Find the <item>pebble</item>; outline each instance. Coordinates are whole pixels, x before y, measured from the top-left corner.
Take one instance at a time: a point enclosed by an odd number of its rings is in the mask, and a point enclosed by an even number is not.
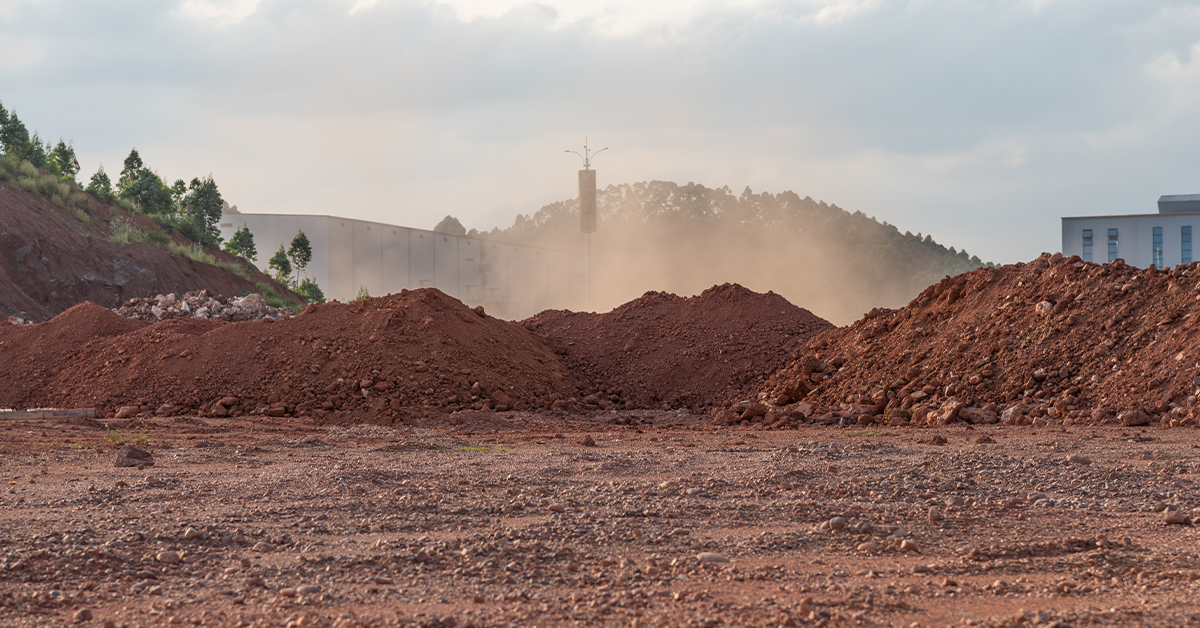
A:
[[[1067,461],[1073,464],[1086,465],[1090,465],[1093,461],[1089,458],[1085,456],[1077,454],[1073,454],[1067,458]]]
[[[261,541],[252,546],[251,551],[258,553],[267,553],[274,549],[272,545],[264,541]]]
[[[296,588],[296,593],[303,595],[309,595],[318,593],[321,591],[321,587],[319,585],[312,584],[308,585],[304,585]]]
[[[947,507],[960,507],[965,504],[965,500],[960,496],[952,495],[947,497],[944,502]]]
[[[93,614],[91,610],[86,608],[84,608],[75,612],[73,616],[74,621],[79,622],[89,621],[93,618]]]
[[[566,504],[554,503],[547,506],[547,510],[551,512],[561,513],[567,510]]]
[[[936,506],[930,506],[928,513],[928,517],[929,521],[935,523],[941,521],[943,518],[940,508]]]
[[[697,555],[698,560],[705,563],[727,563],[731,562],[729,558],[721,554],[710,552],[702,552]]]
[[[872,540],[860,544],[856,547],[859,551],[868,552],[872,552],[878,549],[878,544],[876,540]]]
[[[671,531],[671,536],[685,536],[691,534],[691,530],[687,528],[676,528]]]
[[[1190,523],[1189,519],[1182,511],[1176,510],[1170,510],[1165,513],[1164,520],[1165,524],[1184,525]]]
[[[279,593],[281,596],[288,597],[294,597],[297,593],[296,588],[290,587],[285,587],[280,590]]]
[[[183,534],[183,538],[186,540],[192,540],[200,537],[203,533],[193,527],[188,527]]]
[[[839,516],[840,517],[832,517],[828,522],[830,530],[839,530],[843,529],[848,525],[848,521],[844,518]]]
[[[174,551],[166,550],[168,551],[163,551],[157,554],[156,558],[158,562],[166,564],[178,564],[181,560],[180,555]]]
[[[906,539],[901,542],[899,549],[905,552],[918,552],[920,551],[918,546],[913,540]]]

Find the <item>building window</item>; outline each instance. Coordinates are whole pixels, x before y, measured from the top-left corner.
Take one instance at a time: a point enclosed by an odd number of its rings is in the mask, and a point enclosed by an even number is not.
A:
[[[1190,264],[1192,261],[1192,249],[1191,226],[1181,226],[1181,263],[1186,264]]]
[[[1157,268],[1163,268],[1163,252],[1162,231],[1162,227],[1153,227],[1152,232],[1152,265]]]
[[[1082,259],[1086,262],[1092,262],[1092,257],[1093,233],[1091,229],[1086,229],[1082,231]]]
[[[1108,262],[1113,262],[1118,256],[1118,229],[1108,229]]]

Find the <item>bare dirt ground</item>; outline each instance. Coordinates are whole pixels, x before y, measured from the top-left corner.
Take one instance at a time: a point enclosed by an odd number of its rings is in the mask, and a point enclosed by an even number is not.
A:
[[[0,463],[6,490],[0,493],[0,624],[7,626],[572,626],[1199,626],[1197,528],[1165,523],[1164,508],[1193,517],[1200,437],[1195,430],[1161,428],[957,426],[924,429],[816,427],[779,431],[708,427],[687,413],[642,411],[581,415],[465,412],[429,426],[318,426],[307,418],[154,418],[92,422],[16,421],[0,426]],[[153,451],[157,464],[146,469],[114,468],[115,451],[123,440]]]

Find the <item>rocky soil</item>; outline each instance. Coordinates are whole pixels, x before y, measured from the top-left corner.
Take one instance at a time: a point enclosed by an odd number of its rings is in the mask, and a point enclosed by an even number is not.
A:
[[[1030,263],[974,271],[933,285],[907,306],[897,310],[874,310],[855,324],[814,337],[760,390],[763,399],[821,422],[922,426],[952,423],[1072,426],[1098,424],[1196,426],[1200,367],[1200,321],[1192,310],[1200,298],[1198,264],[1167,269],[1136,269],[1119,262],[1102,265],[1046,254]],[[723,423],[741,419],[734,408],[721,416]]]
[[[826,426],[767,433],[748,428],[705,428],[700,416],[669,411],[620,413],[635,425],[618,427],[595,417],[464,411],[447,421],[413,426],[314,426],[310,420],[284,418],[270,421],[188,417],[66,422],[9,422],[2,428],[5,491],[0,492],[0,624],[7,626],[714,626],[1179,626],[1200,624],[1196,478],[1200,467],[1195,430],[981,426],[855,431]],[[112,466],[123,440],[153,451],[156,465],[143,469]]]
[[[791,352],[817,333],[834,328],[832,324],[772,293],[760,294],[736,284],[723,284],[687,298],[661,292],[650,292],[605,314],[550,310],[526,320],[523,325],[548,341],[583,385],[596,393],[595,404],[623,402],[631,407],[700,410],[738,400],[784,364]]]

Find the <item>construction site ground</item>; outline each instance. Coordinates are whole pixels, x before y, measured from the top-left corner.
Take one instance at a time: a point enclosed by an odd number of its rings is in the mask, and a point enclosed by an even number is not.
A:
[[[430,424],[317,425],[312,417],[158,417],[12,421],[0,426],[5,491],[0,492],[0,624],[7,626],[564,626],[1183,626],[1200,624],[1198,532],[1188,519],[1196,505],[1198,433],[1194,430],[1115,426],[1054,427],[956,424],[939,427],[802,426],[781,431],[709,426],[710,417],[676,411],[506,412],[463,410]],[[154,451],[155,465],[139,469],[112,466],[124,442]],[[1166,524],[1168,508],[1183,522]]]

